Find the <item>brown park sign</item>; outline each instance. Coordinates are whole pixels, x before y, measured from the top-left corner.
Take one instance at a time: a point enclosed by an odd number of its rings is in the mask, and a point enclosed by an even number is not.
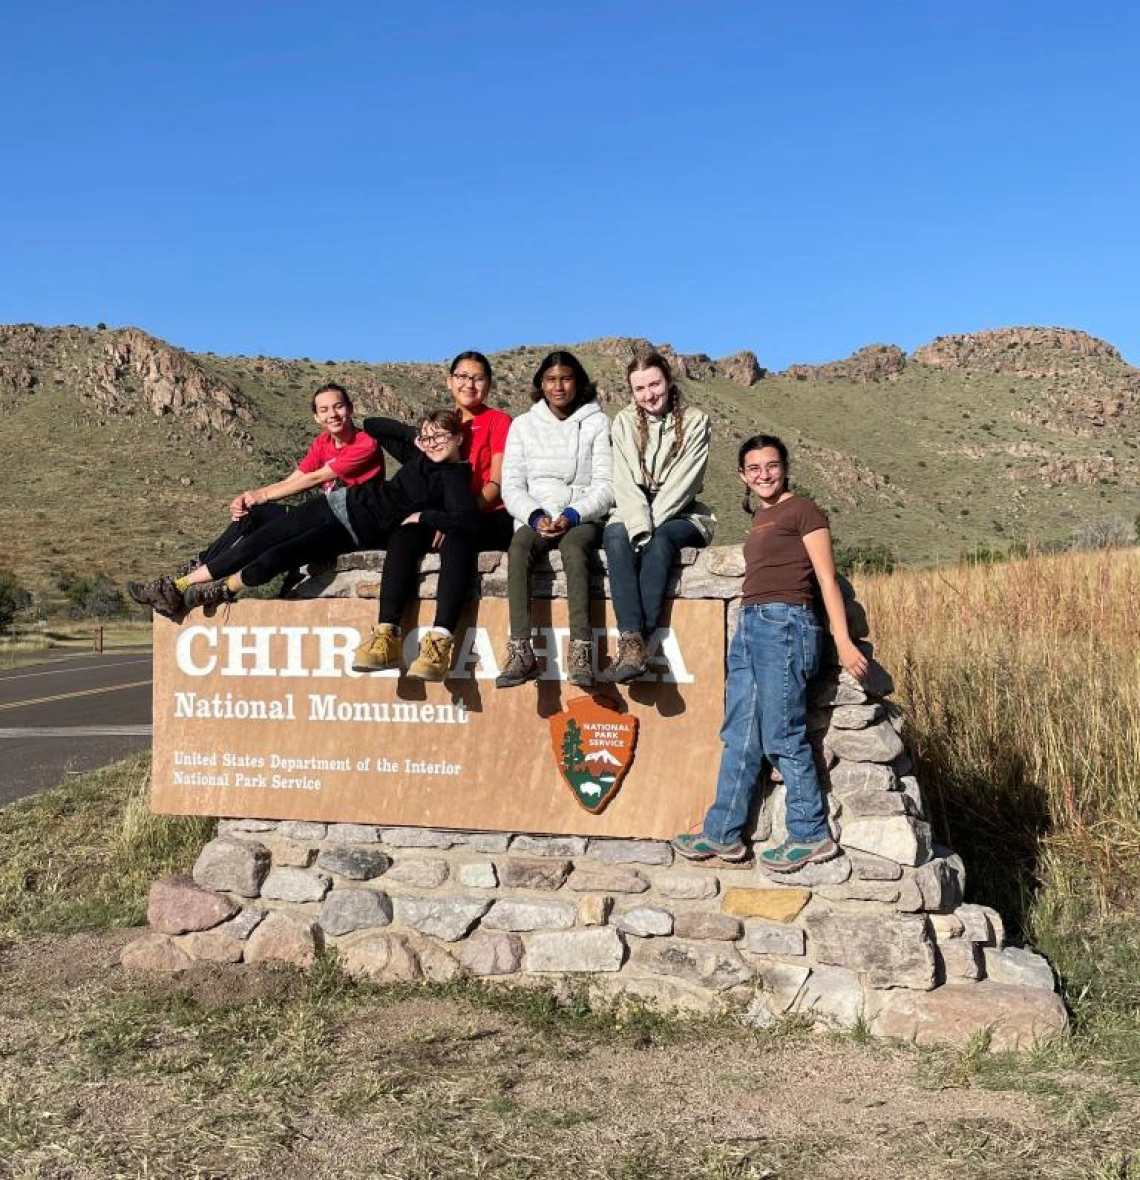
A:
[[[509,623],[503,599],[482,599],[459,623],[452,675],[441,685],[415,681],[394,673],[353,673],[350,659],[375,619],[375,603],[367,600],[326,598],[303,601],[244,600],[208,618],[196,611],[179,625],[155,618],[153,807],[156,812],[660,839],[698,826],[714,794],[724,687],[725,603],[675,599],[666,623],[650,640],[650,675],[643,681],[595,690],[596,699],[626,732],[636,720],[636,756],[615,779],[603,813],[591,797],[568,791],[551,754],[552,720],[590,706],[590,695],[565,683],[568,619],[563,600],[535,602],[536,650],[546,670],[539,681],[504,691],[493,686]],[[430,623],[434,602],[420,602],[405,622],[405,666],[416,653],[419,626]],[[618,632],[607,603],[594,602],[596,636],[614,652]]]

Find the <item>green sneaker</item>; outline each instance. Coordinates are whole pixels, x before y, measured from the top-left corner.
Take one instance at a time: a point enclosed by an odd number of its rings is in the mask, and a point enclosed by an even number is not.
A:
[[[739,862],[748,858],[748,850],[742,842],[721,843],[713,840],[702,834],[683,833],[673,838],[671,845],[675,852],[686,859],[694,861],[702,861],[715,858],[728,862]]]
[[[840,851],[839,845],[828,836],[818,841],[796,841],[790,837],[776,847],[762,851],[759,855],[759,865],[768,870],[781,873],[793,872],[808,864],[824,862],[837,856]]]

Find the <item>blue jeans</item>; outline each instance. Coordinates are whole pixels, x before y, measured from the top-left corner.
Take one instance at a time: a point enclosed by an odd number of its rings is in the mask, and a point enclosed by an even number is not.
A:
[[[704,547],[704,537],[694,524],[686,519],[675,518],[661,523],[638,553],[633,550],[626,527],[619,523],[608,523],[603,533],[603,547],[606,553],[610,590],[620,633],[638,633],[647,637],[658,624],[669,579],[681,547]]]
[[[704,821],[704,834],[717,843],[736,842],[744,831],[763,757],[780,771],[786,786],[788,833],[795,841],[812,842],[828,837],[829,831],[813,754],[806,734],[806,684],[819,668],[822,631],[811,607],[779,603],[743,607],[728,656],[725,715],[720,735],[724,744],[715,800]]]

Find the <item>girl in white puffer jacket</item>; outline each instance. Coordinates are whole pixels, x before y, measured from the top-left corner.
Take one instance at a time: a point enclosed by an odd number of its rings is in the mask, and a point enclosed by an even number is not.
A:
[[[556,351],[544,358],[533,377],[534,407],[513,421],[504,455],[502,499],[517,524],[508,555],[508,590],[510,613],[510,638],[503,669],[496,681],[497,687],[512,687],[538,677],[537,662],[531,641],[531,572],[536,555],[556,546],[562,555],[570,619],[569,682],[583,688],[593,684],[593,648],[589,609],[589,551],[599,546],[603,520],[614,504],[609,422],[597,403],[597,391],[578,359],[570,352]]]

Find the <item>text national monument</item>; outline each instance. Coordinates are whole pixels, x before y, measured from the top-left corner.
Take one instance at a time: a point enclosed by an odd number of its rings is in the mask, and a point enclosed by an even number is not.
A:
[[[745,567],[739,547],[682,551],[666,613],[649,643],[648,672],[641,680],[582,691],[563,678],[569,632],[560,557],[535,568],[533,618],[541,678],[516,688],[495,689],[507,627],[505,556],[481,554],[478,592],[457,628],[451,674],[440,684],[351,668],[353,653],[373,624],[383,554],[358,552],[311,574],[290,600],[245,600],[174,623],[155,619],[153,808],[162,813],[218,816],[218,832],[201,851],[192,873],[155,882],[147,911],[150,931],[124,948],[123,963],[133,969],[180,971],[198,962],[251,963],[281,959],[304,967],[332,948],[352,975],[385,980],[579,976],[599,999],[630,998],[677,1010],[730,1010],[761,1027],[786,1015],[920,1041],[964,1043],[984,1029],[993,1048],[1027,1047],[1065,1028],[1067,1020],[1048,962],[1026,947],[1007,945],[999,913],[965,899],[965,865],[953,851],[934,843],[889,673],[874,660],[862,684],[828,661],[810,688],[809,726],[840,857],[776,877],[749,860],[743,867],[675,861],[670,836],[698,829],[716,790],[728,639],[735,625]],[[784,788],[774,773],[764,787],[749,839],[757,846],[784,838]],[[600,554],[590,604],[600,661],[613,657],[617,633]],[[420,570],[420,602],[404,621],[405,667],[429,614],[439,557],[428,555]],[[869,622],[849,586],[844,585],[849,631],[866,641]]]

